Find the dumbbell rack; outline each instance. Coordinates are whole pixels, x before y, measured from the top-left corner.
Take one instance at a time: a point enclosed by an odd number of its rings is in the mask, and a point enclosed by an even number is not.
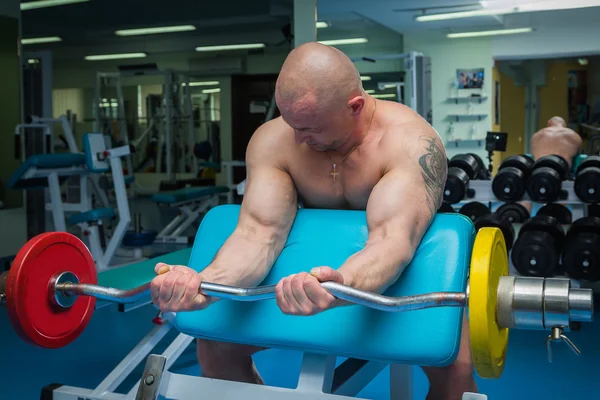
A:
[[[463,205],[470,202],[480,202],[484,204],[489,204],[492,212],[506,202],[497,198],[492,191],[492,180],[471,180],[468,184],[468,195],[461,201],[452,205],[453,208],[458,210]],[[574,181],[562,181],[561,187],[564,194],[556,203],[570,206],[572,210],[572,217],[573,221],[588,216],[588,204],[579,199],[575,193],[574,188]],[[556,275],[556,277],[567,278],[571,280],[573,287],[589,288],[593,289],[594,293],[600,293],[600,282],[584,282],[570,277],[566,275]],[[509,253],[509,267],[511,276],[521,276],[514,266]],[[526,192],[523,197],[517,202],[531,202],[534,204],[547,204],[533,201],[529,197]],[[515,233],[515,238],[518,236],[522,223],[512,223]],[[562,225],[566,232],[571,225]]]

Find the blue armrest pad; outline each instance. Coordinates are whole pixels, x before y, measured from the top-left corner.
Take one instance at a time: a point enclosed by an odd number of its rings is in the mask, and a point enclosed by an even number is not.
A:
[[[309,317],[283,315],[273,300],[250,303],[222,300],[202,311],[177,313],[174,325],[183,333],[197,337],[269,347],[290,348],[318,353],[395,363],[442,366],[450,364],[458,353],[462,324],[463,309],[451,307],[427,309],[400,313],[389,313],[360,306],[340,307]],[[337,268],[350,256],[363,248],[368,236],[365,211],[355,211],[300,209],[283,250],[263,284],[275,284],[283,277],[323,265]],[[425,235],[412,261],[402,274],[400,279],[383,294],[391,296],[403,296],[442,291],[465,291],[475,231],[471,220],[459,214],[438,214]],[[213,208],[204,218],[196,235],[189,266],[200,271],[208,265],[236,226],[240,207],[236,205],[224,205]]]
[[[112,208],[100,208],[98,209],[94,209],[81,213],[74,214],[68,217],[68,225],[74,225],[79,223],[95,221],[102,219],[110,219],[115,217],[115,210]]]
[[[221,193],[226,193],[229,189],[225,186],[211,186],[207,187],[190,187],[168,192],[158,193],[152,196],[153,201],[157,203],[165,203],[170,204],[201,199],[199,198],[210,196]]]
[[[21,179],[30,168],[45,169],[51,169],[66,168],[74,166],[85,165],[85,155],[78,153],[52,153],[50,154],[42,154],[31,156],[23,162],[11,176],[7,182],[7,187],[11,189],[18,189],[29,188],[33,186],[38,187],[43,187],[47,186],[47,178],[41,178]],[[27,181],[36,181],[34,183]]]

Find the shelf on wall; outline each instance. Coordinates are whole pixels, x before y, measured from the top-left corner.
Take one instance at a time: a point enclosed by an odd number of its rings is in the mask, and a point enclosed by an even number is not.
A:
[[[488,98],[487,96],[459,96],[455,97],[448,97],[447,100],[456,104],[466,101],[467,102],[477,102],[480,104],[485,100],[489,99]]]
[[[458,122],[460,119],[469,120],[476,119],[480,121],[488,116],[487,114],[448,114],[447,117],[449,119],[454,120]]]
[[[481,138],[479,139],[461,139],[451,140],[446,142],[446,147],[448,147],[452,146],[456,148],[461,147],[480,147],[485,144],[486,139],[485,138]]]

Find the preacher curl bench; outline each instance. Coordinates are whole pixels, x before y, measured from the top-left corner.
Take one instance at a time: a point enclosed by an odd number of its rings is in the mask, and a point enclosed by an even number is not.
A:
[[[364,292],[331,282],[321,284],[335,296],[357,304],[333,309],[308,317],[283,315],[274,301],[274,285],[283,277],[321,265],[339,267],[349,256],[363,248],[368,236],[365,211],[299,209],[284,250],[259,288],[236,288],[203,281],[200,291],[225,299],[201,311],[164,315],[183,336],[278,348],[296,349],[305,353],[296,389],[256,385],[177,374],[168,371],[173,362],[164,355],[148,355],[142,379],[126,394],[54,385],[49,398],[64,400],[129,399],[195,399],[199,398],[336,399],[355,397],[386,365],[390,364],[390,392],[393,399],[412,399],[410,365],[447,367],[455,360],[459,350],[463,311],[468,315],[473,360],[478,376],[497,380],[503,372],[510,328],[549,330],[547,346],[560,339],[572,345],[564,334],[574,321],[588,322],[593,319],[592,290],[571,288],[569,279],[509,277],[505,242],[499,228],[483,228],[476,232],[470,218],[457,214],[438,214],[425,234],[412,260],[397,282],[380,295]],[[74,340],[87,325],[97,299],[125,303],[148,296],[149,282],[155,272],[149,268],[147,278],[140,278],[140,286],[126,291],[98,286],[91,254],[79,239],[66,233],[46,233],[30,240],[16,257],[11,270],[0,276],[0,296],[5,299],[13,326],[22,338],[33,344],[54,347],[46,332],[38,332],[42,321],[34,320],[27,312],[38,306],[47,324],[62,325],[60,344]],[[235,228],[239,214],[239,205],[222,205],[209,211],[199,227],[188,265],[199,271],[206,267]],[[337,357],[346,359],[336,368]]]

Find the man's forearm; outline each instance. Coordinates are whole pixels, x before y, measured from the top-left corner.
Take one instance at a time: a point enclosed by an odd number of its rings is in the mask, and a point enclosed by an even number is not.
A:
[[[259,240],[247,236],[236,231],[228,239],[221,248],[212,263],[199,273],[204,281],[242,287],[254,287],[261,283],[269,272],[281,248],[281,244],[275,239]]]
[[[361,290],[380,294],[397,281],[402,272],[409,263],[413,253],[405,246],[399,244],[397,240],[389,239],[383,240],[375,244],[369,244],[362,250],[350,257],[338,270],[343,275],[345,284]]]

